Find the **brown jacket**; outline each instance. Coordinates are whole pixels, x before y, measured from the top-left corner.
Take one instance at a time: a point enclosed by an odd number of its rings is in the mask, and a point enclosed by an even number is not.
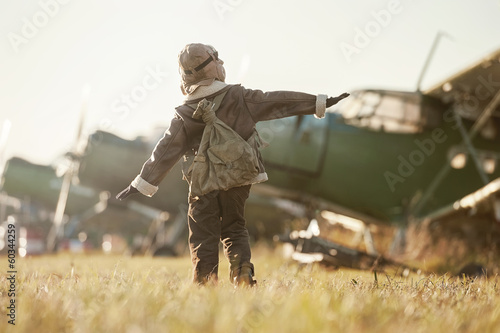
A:
[[[263,92],[259,90],[247,89],[239,85],[228,85],[216,80],[212,86],[197,94],[190,95],[185,104],[177,107],[175,115],[166,131],[155,147],[151,156],[144,164],[140,173],[132,183],[143,195],[151,196],[158,190],[158,185],[182,156],[197,151],[206,124],[201,119],[197,120],[192,117],[194,110],[186,104],[197,103],[203,98],[210,100],[223,91],[227,92],[217,112],[217,117],[238,133],[243,139],[248,140],[253,133],[257,122],[299,115],[315,114],[319,118],[324,117],[326,106],[326,95],[320,95],[316,96],[306,93],[287,91]],[[260,171],[263,176],[263,180],[267,179],[262,161],[260,158]],[[196,90],[204,89],[206,87],[200,87]]]

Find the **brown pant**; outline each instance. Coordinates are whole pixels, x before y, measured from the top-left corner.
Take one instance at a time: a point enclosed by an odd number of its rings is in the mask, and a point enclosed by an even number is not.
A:
[[[251,267],[253,276],[253,266],[250,261],[251,255],[248,232],[245,225],[244,210],[245,201],[249,197],[250,185],[230,189],[226,191],[213,191],[196,199],[190,198],[188,215],[189,237],[189,243],[193,268],[193,281],[197,283],[205,283],[211,279],[216,280],[218,275],[219,251],[219,242],[222,241],[224,248],[224,252],[230,264],[230,276],[231,280],[241,267]]]

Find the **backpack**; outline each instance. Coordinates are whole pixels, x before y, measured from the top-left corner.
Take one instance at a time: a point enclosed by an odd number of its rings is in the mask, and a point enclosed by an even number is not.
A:
[[[206,124],[197,154],[192,158],[192,162],[186,171],[186,166],[183,167],[184,178],[188,183],[191,196],[200,196],[215,190],[226,190],[235,187],[251,184],[259,173],[259,163],[257,153],[250,143],[260,139],[256,129],[247,142],[229,126],[217,117],[216,112],[227,92],[223,92],[215,97],[212,103],[204,98],[197,104],[188,104],[191,108],[196,108],[193,114],[193,119],[202,119]],[[189,165],[190,160],[185,158],[185,164]]]

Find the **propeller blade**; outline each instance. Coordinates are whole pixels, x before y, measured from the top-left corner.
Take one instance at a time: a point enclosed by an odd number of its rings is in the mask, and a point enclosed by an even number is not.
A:
[[[85,84],[82,90],[82,101],[79,120],[75,140],[73,151],[76,155],[80,155],[83,151],[84,147],[81,147],[82,136],[84,124],[87,112],[88,106],[88,102],[91,90],[90,84]]]

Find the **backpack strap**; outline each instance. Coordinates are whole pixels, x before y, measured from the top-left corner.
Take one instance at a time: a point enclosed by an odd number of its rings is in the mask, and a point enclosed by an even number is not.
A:
[[[222,93],[216,96],[213,101],[213,105],[212,109],[215,113],[217,111],[221,104],[221,103],[227,92],[227,90]]]
[[[216,96],[215,97],[212,103],[209,102],[213,111],[216,112],[220,106],[222,101],[225,96],[227,92],[227,90]],[[197,109],[200,103],[204,103],[208,101],[206,99],[202,99],[201,101],[197,103],[194,103],[186,104],[190,107],[195,110]],[[194,119],[199,119],[199,117],[198,117]]]

